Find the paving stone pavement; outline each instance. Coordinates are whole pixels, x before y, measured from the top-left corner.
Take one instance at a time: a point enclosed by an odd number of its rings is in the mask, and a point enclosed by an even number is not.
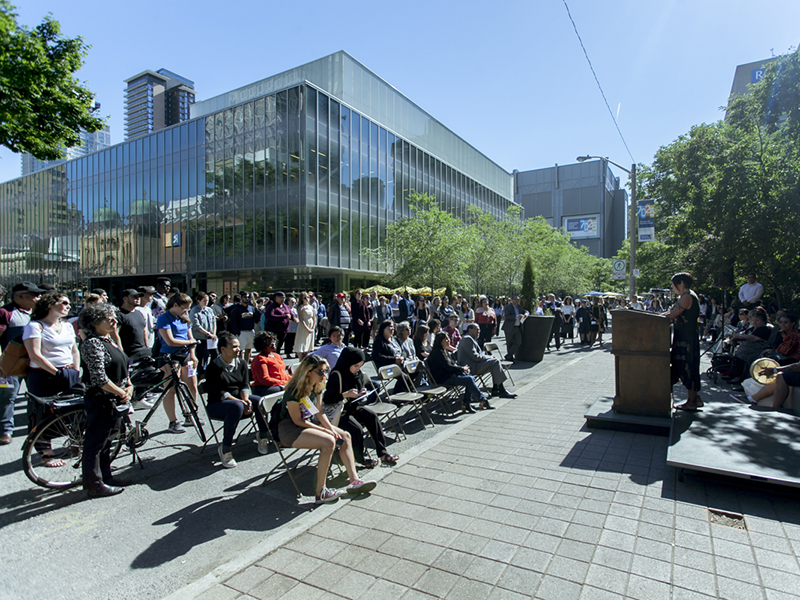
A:
[[[520,396],[449,427],[404,456],[403,464],[385,473],[373,494],[324,506],[297,518],[293,526],[247,555],[173,595],[170,599],[235,600],[362,598],[373,600],[460,599],[536,599],[549,600],[632,598],[642,600],[712,598],[775,600],[800,597],[800,506],[796,492],[774,488],[762,489],[732,480],[687,476],[679,483],[676,471],[665,466],[668,438],[661,436],[585,428],[583,414],[597,397],[614,393],[613,359],[607,347],[558,364],[520,389]],[[710,523],[708,507],[745,515],[746,530]]]

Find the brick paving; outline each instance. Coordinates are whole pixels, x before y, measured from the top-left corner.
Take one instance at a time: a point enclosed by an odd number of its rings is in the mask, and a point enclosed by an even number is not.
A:
[[[577,352],[575,360],[562,360],[519,389],[520,396],[458,423],[446,425],[416,451],[405,453],[400,466],[383,472],[380,484],[371,495],[319,508],[297,518],[294,529],[259,558],[209,576],[170,598],[196,597],[205,600],[333,599],[408,600],[439,598],[480,600],[536,598],[546,600],[633,598],[639,600],[720,598],[773,600],[800,597],[800,505],[797,492],[688,475],[679,483],[675,469],[666,467],[667,437],[585,428],[583,414],[597,396],[614,394],[613,358],[606,345],[605,351]],[[708,507],[745,515],[746,530],[710,523]],[[706,396],[725,398],[727,390],[706,390]]]

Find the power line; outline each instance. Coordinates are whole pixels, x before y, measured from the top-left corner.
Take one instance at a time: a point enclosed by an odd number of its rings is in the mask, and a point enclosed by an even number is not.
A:
[[[588,63],[612,120],[627,151],[633,163],[636,163],[630,150],[607,100],[602,87],[600,83],[586,49],[579,33],[575,22],[572,17],[566,0],[562,0],[566,9],[567,13]]]

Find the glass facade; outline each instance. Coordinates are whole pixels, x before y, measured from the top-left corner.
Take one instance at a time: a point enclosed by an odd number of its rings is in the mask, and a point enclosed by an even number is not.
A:
[[[183,274],[188,278],[224,277],[246,271],[268,281],[271,272],[375,274],[380,267],[361,250],[378,246],[385,237],[387,224],[409,212],[406,196],[413,191],[434,195],[442,207],[463,218],[469,205],[499,216],[505,213],[510,200],[308,82],[245,102],[23,178],[0,184],[0,212],[11,217],[0,221],[0,275],[4,284],[26,279],[51,282],[66,289],[87,287],[96,280],[114,278],[139,285],[159,274]]]

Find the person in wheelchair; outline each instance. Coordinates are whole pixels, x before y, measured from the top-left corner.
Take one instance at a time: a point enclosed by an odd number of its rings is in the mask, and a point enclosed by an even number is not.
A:
[[[221,332],[218,337],[218,347],[219,355],[207,366],[205,386],[207,393],[207,414],[212,419],[224,421],[223,441],[218,450],[222,465],[226,468],[235,468],[236,462],[232,455],[235,433],[240,420],[244,417],[253,414],[258,426],[258,449],[261,454],[267,454],[269,441],[267,424],[258,407],[261,397],[251,394],[249,367],[240,356],[240,342],[231,332]]]

